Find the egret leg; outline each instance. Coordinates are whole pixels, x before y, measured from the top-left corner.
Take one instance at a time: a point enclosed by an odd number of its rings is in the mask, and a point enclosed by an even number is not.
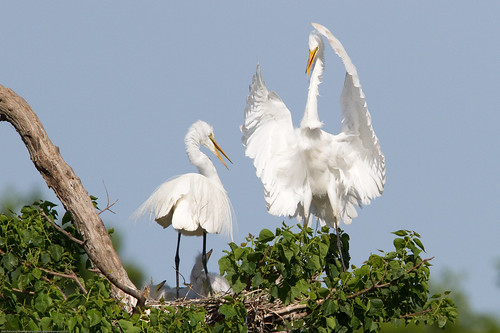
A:
[[[337,225],[335,229],[336,231],[337,245],[340,258],[341,262],[344,271],[345,273],[346,269],[343,257],[342,250],[341,242],[340,237],[340,227],[339,229]]]
[[[319,218],[317,218],[316,221],[316,225],[314,233],[314,237],[316,237],[317,233],[317,231],[319,227],[320,221],[319,223]]]
[[[178,234],[177,246],[175,260],[176,279],[176,298],[179,298],[179,262],[180,264],[179,250],[181,235],[180,231]]]
[[[212,289],[211,284],[208,277],[207,261],[206,252],[206,232],[204,232],[203,235],[203,242],[202,261],[203,267],[205,271],[207,286],[208,284],[209,295],[211,296],[213,293]]]
[[[309,223],[309,218],[310,218],[309,214],[306,214],[306,210],[304,208],[304,221],[302,231],[301,230],[298,246],[299,244],[299,249],[302,245],[302,241],[306,236],[306,228],[308,227]]]

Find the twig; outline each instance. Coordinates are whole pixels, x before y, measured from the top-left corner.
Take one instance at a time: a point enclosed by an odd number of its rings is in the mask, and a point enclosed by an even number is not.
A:
[[[41,215],[51,223],[56,229],[67,237],[74,242],[81,246],[83,246],[85,242],[76,238],[73,236],[68,232],[58,225],[50,218],[49,218],[43,210],[44,209],[40,209],[40,211]]]
[[[429,308],[431,309],[428,309],[418,312],[408,314],[400,316],[402,317],[400,318],[406,318],[418,316],[432,311],[436,309],[433,308]]]
[[[102,263],[95,257],[93,259],[90,255],[88,250],[85,250],[94,264],[107,279],[114,285],[121,290],[127,294],[132,296],[137,299],[137,304],[135,308],[142,307],[145,303],[146,299],[144,296],[144,292],[130,287],[121,282],[115,275],[105,270]]]
[[[60,287],[55,284],[51,280],[44,276],[43,275],[43,279],[51,284],[57,288],[61,293],[65,301],[66,299],[67,301],[67,297],[66,295],[62,290]]]
[[[33,295],[36,294],[32,291],[27,291],[21,290],[17,288],[12,288],[13,291],[19,292],[25,294]]]
[[[346,299],[350,299],[361,295],[371,290],[385,287],[389,285],[396,280],[400,278],[400,277],[394,280],[387,282],[383,284],[378,284],[385,276],[385,271],[384,274],[381,280],[376,284],[364,289],[350,295],[346,296]],[[425,262],[432,260],[435,257],[430,257],[432,258],[425,259],[420,262],[420,263],[409,269],[404,273],[407,274],[416,269],[420,266]]]
[[[88,292],[81,282],[78,278],[76,274],[72,271],[71,270],[71,274],[68,274],[51,271],[41,267],[39,267],[40,269],[41,270],[49,274],[66,278],[74,280],[82,291],[85,293],[83,294],[87,294]]]
[[[107,198],[107,206],[103,209],[98,212],[98,216],[99,215],[105,211],[109,211],[114,214],[117,214],[109,208],[113,206],[117,203],[118,199],[116,199],[111,205],[109,199],[109,194],[106,186],[103,180],[103,185],[105,189]]]
[[[268,254],[268,253],[271,248],[269,245],[268,247],[267,247],[262,259],[259,262],[259,266],[263,263]]]

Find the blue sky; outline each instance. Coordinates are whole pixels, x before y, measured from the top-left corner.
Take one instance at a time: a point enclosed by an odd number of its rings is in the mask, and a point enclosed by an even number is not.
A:
[[[446,1],[403,4],[397,1],[367,2],[317,1],[291,4],[285,1],[267,2],[145,2],[122,1],[119,5],[92,1],[84,3],[22,1],[3,3],[1,22],[0,82],[26,99],[41,120],[50,137],[91,194],[99,197],[101,207],[106,205],[105,183],[117,214],[102,214],[106,227],[114,227],[123,237],[123,260],[136,262],[149,277],[174,285],[173,258],[177,233],[144,219],[134,223],[129,217],[159,184],[173,176],[194,171],[184,151],[183,138],[190,124],[201,118],[214,126],[216,139],[234,162],[229,171],[214,160],[233,205],[237,220],[235,242],[242,242],[248,234],[279,227],[283,218],[266,214],[261,181],[257,178],[251,161],[245,157],[239,129],[251,79],[258,61],[268,88],[277,91],[290,110],[297,126],[304,110],[308,82],[304,72],[308,54],[307,43],[312,21],[325,25],[341,40],[357,69],[387,165],[387,181],[384,195],[359,211],[359,217],[343,229],[350,235],[352,263],[358,265],[377,249],[392,250],[392,231],[405,228],[420,232],[429,257],[434,256],[432,274],[436,278],[448,270],[458,274],[475,310],[499,313],[500,301],[495,264],[500,258],[497,244],[500,231],[498,214],[500,154],[497,126],[500,120],[497,79],[500,75],[500,28],[497,18],[500,7],[495,1],[468,2]],[[38,187],[47,199],[58,202],[35,169],[21,140],[9,124],[0,122],[1,161],[0,166],[0,193],[6,194],[9,187],[23,193]],[[319,112],[325,130],[335,133],[340,129],[339,100],[344,77],[343,65],[330,48],[325,51],[326,69],[320,89]],[[181,246],[181,271],[187,278],[197,252],[201,250],[201,239],[184,237]],[[208,268],[217,272],[217,261],[229,240],[219,235],[210,235],[207,246],[215,250]]]

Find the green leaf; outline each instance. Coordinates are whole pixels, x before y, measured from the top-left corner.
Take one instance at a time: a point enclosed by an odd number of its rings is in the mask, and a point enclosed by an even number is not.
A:
[[[69,296],[65,302],[68,308],[75,308],[82,304],[84,304],[85,300],[85,297],[81,294],[73,294]]]
[[[42,330],[47,331],[53,328],[52,321],[53,320],[49,317],[43,317],[40,322],[40,327],[41,325]]]
[[[47,264],[51,262],[51,258],[49,254],[44,252],[45,253],[42,253],[40,258],[42,263]]]
[[[397,230],[399,231],[391,232],[394,234],[401,237],[409,235],[407,234],[409,233],[405,230]]]
[[[338,310],[337,302],[331,299],[326,299],[322,306],[323,315],[324,314],[325,316],[329,316],[336,313]]]
[[[331,329],[332,330],[334,330],[336,326],[336,321],[334,317],[326,317],[326,321],[327,327]]]
[[[256,273],[252,279],[252,285],[256,287],[260,286],[265,280],[263,278],[260,272],[256,272]]]
[[[67,212],[63,215],[62,222],[61,220],[62,225],[63,225],[72,221],[72,215],[68,212]]]
[[[62,257],[64,253],[64,248],[61,246],[57,244],[51,244],[48,249],[51,256],[55,261],[59,261]]]
[[[42,272],[39,268],[35,267],[32,271],[33,272],[31,272],[33,276],[37,279],[41,279],[40,278],[42,274]]]
[[[394,246],[396,249],[397,250],[401,250],[403,248],[404,244],[404,239],[400,238],[395,238],[393,242]]]
[[[224,256],[220,258],[218,262],[219,266],[219,270],[221,275],[224,275],[225,272],[234,272],[231,261],[227,256]]]
[[[308,294],[307,293],[311,285],[304,279],[302,279],[296,282],[295,287],[298,293]]]
[[[200,323],[203,323],[205,318],[205,313],[203,312],[190,312],[188,313],[189,321],[189,325],[194,327]]]
[[[1,261],[2,265],[9,271],[11,271],[15,269],[18,265],[18,260],[16,256],[11,253],[6,253],[3,257]]]
[[[40,328],[30,317],[30,321],[28,322],[28,326],[31,331],[36,332],[40,330]]]
[[[417,246],[425,252],[425,249],[420,239],[418,238],[414,238],[413,240]]]
[[[56,326],[63,327],[65,320],[65,316],[62,314],[58,312],[51,311],[50,315],[55,327]]]
[[[52,301],[50,297],[46,294],[44,293],[40,293],[35,299],[35,307],[39,312],[43,313],[52,305]]]
[[[438,327],[440,328],[444,328],[444,326],[445,326],[447,322],[447,318],[444,316],[440,316],[438,319]]]
[[[381,309],[382,309],[384,304],[382,300],[378,298],[373,298],[369,300],[369,307],[368,314],[372,316],[375,315],[380,315],[381,313]]]
[[[246,286],[248,284],[237,277],[239,276],[233,276],[237,279],[231,279],[231,286],[234,292],[237,293],[241,292]]]
[[[123,330],[123,332],[128,333],[137,333],[141,332],[141,329],[138,327],[134,327],[133,323],[124,319],[119,319],[118,322],[120,326]]]
[[[102,315],[100,311],[96,309],[90,309],[87,313],[87,317],[89,318],[91,327],[96,325],[100,323],[102,318]]]
[[[259,235],[258,240],[259,242],[266,243],[274,239],[275,236],[274,236],[273,232],[268,229],[262,229]]]
[[[234,249],[234,255],[236,260],[238,260],[242,259],[245,254],[246,254],[247,250],[246,248],[238,248]]]
[[[219,312],[223,314],[227,320],[237,315],[237,313],[233,306],[232,306],[228,304],[224,304],[219,307]]]

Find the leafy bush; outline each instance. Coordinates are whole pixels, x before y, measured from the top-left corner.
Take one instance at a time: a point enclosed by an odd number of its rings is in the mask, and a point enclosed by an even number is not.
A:
[[[112,331],[113,318],[122,317],[126,314],[110,295],[110,286],[108,281],[87,271],[86,275],[91,277],[85,280],[81,276],[85,268],[81,264],[84,253],[79,245],[60,233],[50,221],[56,218],[57,214],[52,203],[46,201],[23,207],[20,216],[0,214],[0,252],[2,256],[0,263],[0,330],[59,330],[80,331],[90,328],[104,332]],[[65,230],[76,237],[75,231],[71,223],[66,223]],[[69,216],[65,215],[64,221],[69,222]]]
[[[382,323],[391,323],[397,326],[413,323],[436,324],[441,328],[449,321],[454,321],[457,315],[455,307],[448,297],[448,292],[430,297],[428,287],[430,259],[422,259],[420,255],[424,248],[417,233],[402,230],[395,233],[394,251],[371,256],[360,268],[352,266],[345,273],[339,258],[336,235],[324,228],[314,235],[312,230],[308,228],[293,232],[291,227],[285,225],[274,232],[264,228],[257,237],[250,235],[242,246],[231,243],[226,254],[219,262],[221,274],[225,274],[237,295],[217,299],[193,301],[164,302],[129,315],[111,295],[111,285],[106,279],[88,270],[89,264],[80,245],[59,231],[62,227],[73,239],[78,237],[68,214],[63,215],[61,226],[56,224],[57,214],[52,203],[45,201],[23,207],[19,216],[0,214],[0,330],[65,330],[73,332],[97,331],[102,332],[239,332],[282,329],[298,332],[309,330],[329,332],[350,332],[356,329],[378,332]],[[349,266],[348,235],[344,233],[340,234],[344,263]]]
[[[413,323],[434,324],[443,327],[449,321],[455,321],[457,314],[456,309],[447,292],[429,297],[428,287],[430,259],[421,259],[420,254],[425,249],[417,233],[403,230],[394,233],[399,237],[394,240],[395,251],[373,255],[360,267],[351,266],[351,270],[343,271],[337,247],[337,236],[325,226],[315,237],[311,228],[302,229],[297,233],[292,232],[291,228],[284,225],[273,232],[264,228],[257,237],[250,235],[240,247],[233,243],[229,244],[231,249],[219,262],[221,274],[225,273],[235,292],[265,290],[269,292],[271,302],[278,300],[285,304],[298,303],[296,308],[305,310],[307,315],[293,323],[283,322],[287,329],[300,331],[305,328],[312,328],[326,332],[349,332],[356,328],[366,331],[378,331],[382,323],[389,322],[397,326]],[[348,260],[348,236],[344,232],[340,235],[344,260]]]

